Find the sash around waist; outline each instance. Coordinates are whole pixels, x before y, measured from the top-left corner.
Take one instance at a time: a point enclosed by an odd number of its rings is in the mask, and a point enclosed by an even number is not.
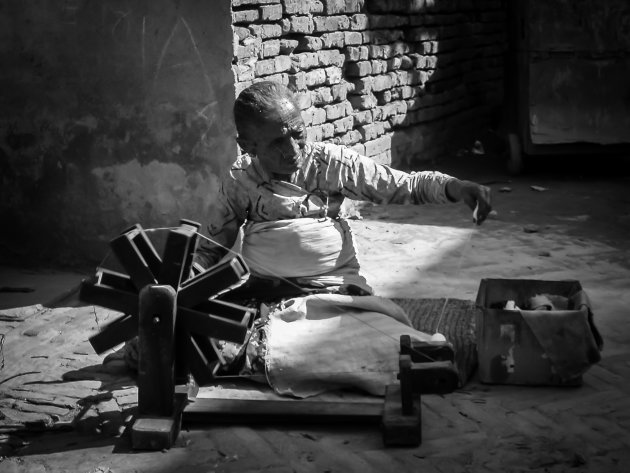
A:
[[[300,218],[267,222],[249,222],[245,225],[242,252],[244,258],[253,274],[264,276],[297,277],[304,277],[328,274],[342,268],[347,264],[356,260],[356,253],[347,222],[328,218]]]

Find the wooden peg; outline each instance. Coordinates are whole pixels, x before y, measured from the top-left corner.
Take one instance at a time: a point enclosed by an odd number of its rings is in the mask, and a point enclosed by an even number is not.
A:
[[[186,262],[190,256],[196,235],[195,230],[191,227],[181,227],[179,228],[170,230],[166,241],[161,268],[158,279],[160,284],[164,284],[171,285],[174,289],[178,290],[182,281],[188,279],[190,268],[186,266]]]
[[[110,242],[110,246],[113,252],[116,256],[118,260],[127,272],[138,291],[147,285],[153,284],[157,284],[157,280],[154,274],[149,267],[147,262],[134,242],[132,233],[125,233],[115,238]]]
[[[246,265],[240,257],[236,256],[228,260],[217,264],[187,281],[181,285],[178,296],[180,304],[186,307],[193,307],[221,293],[241,284],[248,275],[248,270]]]

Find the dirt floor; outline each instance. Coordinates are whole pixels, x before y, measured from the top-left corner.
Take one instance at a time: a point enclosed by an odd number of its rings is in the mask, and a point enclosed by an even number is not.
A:
[[[601,362],[589,369],[580,388],[526,387],[481,384],[475,376],[464,388],[446,396],[423,396],[423,443],[414,448],[384,448],[378,426],[238,425],[185,426],[172,450],[156,452],[134,452],[123,429],[104,429],[102,421],[97,428],[38,434],[0,432],[0,472],[205,472],[384,472],[388,471],[467,472],[543,471],[548,472],[626,472],[630,463],[630,319],[627,308],[630,304],[630,176],[624,171],[627,161],[612,157],[532,157],[523,175],[509,177],[499,159],[469,154],[432,167],[491,186],[497,215],[479,227],[473,225],[470,211],[461,204],[449,206],[364,206],[351,225],[358,241],[364,273],[378,295],[389,297],[475,299],[482,278],[578,280],[590,298],[597,324],[605,343]],[[4,367],[0,374],[0,388],[19,389],[16,379],[8,380],[9,373],[40,369],[41,350],[63,352],[75,329],[67,319],[46,320],[46,333],[33,329],[33,321],[26,315],[2,327],[11,345],[5,344]],[[0,292],[0,309],[58,302],[87,275],[79,270],[0,268],[0,286],[32,292]],[[68,349],[67,371],[76,372],[102,362],[81,339],[83,349]],[[98,394],[104,387],[95,381],[88,387]]]

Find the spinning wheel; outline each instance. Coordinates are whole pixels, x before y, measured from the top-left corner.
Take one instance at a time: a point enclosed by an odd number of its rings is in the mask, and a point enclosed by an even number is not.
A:
[[[213,342],[217,339],[241,344],[245,342],[249,324],[255,312],[253,309],[214,299],[218,295],[242,284],[249,274],[244,262],[238,255],[191,277],[192,258],[196,248],[199,224],[182,219],[179,227],[169,231],[162,257],[158,253],[142,227],[138,224],[124,231],[110,242],[110,247],[127,274],[99,268],[95,280],[83,282],[80,294],[82,300],[125,313],[90,338],[90,343],[99,354],[137,336],[139,341],[138,398],[138,416],[132,428],[132,443],[134,448],[168,448],[176,437],[186,396],[175,396],[176,385],[185,385],[191,376],[198,385],[206,384],[212,380],[221,364],[221,359]]]
[[[278,400],[195,399],[196,389],[214,380],[222,362],[213,340],[222,340],[242,344],[246,342],[248,330],[256,310],[217,299],[221,295],[241,285],[250,274],[241,256],[235,256],[191,277],[192,260],[196,247],[199,224],[183,219],[178,227],[169,231],[161,257],[140,225],[134,225],[112,240],[109,245],[127,274],[99,268],[94,280],[83,282],[80,294],[81,300],[125,313],[88,340],[99,354],[137,336],[139,345],[138,376],[138,414],[131,428],[132,448],[154,450],[170,448],[177,437],[183,416],[193,417],[197,420],[216,422],[220,419],[237,420],[343,422],[367,421],[382,424],[385,445],[417,445],[421,442],[420,393],[449,393],[457,387],[458,380],[451,346],[412,341],[407,335],[400,336],[400,382],[388,386],[384,404],[365,402]]]

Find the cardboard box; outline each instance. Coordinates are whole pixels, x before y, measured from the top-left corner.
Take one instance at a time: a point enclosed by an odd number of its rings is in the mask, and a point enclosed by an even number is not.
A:
[[[477,344],[480,381],[484,383],[501,384],[577,386],[582,383],[582,375],[592,363],[599,361],[602,340],[593,322],[593,316],[587,296],[578,281],[558,281],[498,279],[483,279],[480,284],[476,302],[478,308],[476,324]],[[532,299],[541,295],[557,296],[551,310],[546,307],[534,309],[531,304],[537,304],[546,298]],[[517,310],[507,310],[511,302],[517,306]]]

